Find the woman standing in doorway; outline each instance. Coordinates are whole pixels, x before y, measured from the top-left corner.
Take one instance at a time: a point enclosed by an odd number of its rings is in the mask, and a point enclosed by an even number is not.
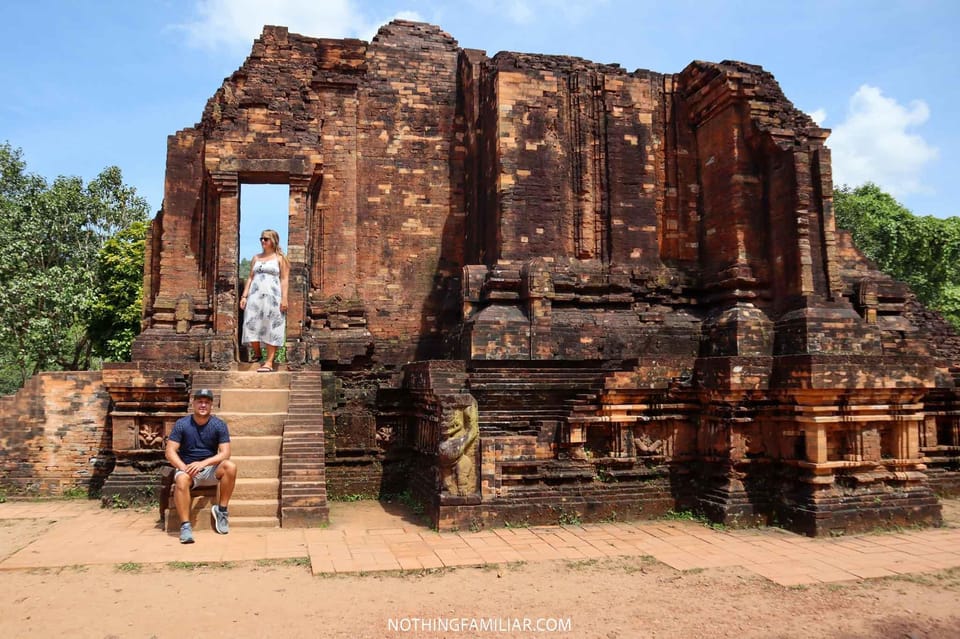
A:
[[[255,361],[259,361],[262,355],[262,346],[266,348],[266,360],[257,372],[273,372],[277,349],[285,343],[285,316],[288,306],[287,300],[289,272],[289,264],[280,247],[278,234],[275,230],[267,229],[260,234],[261,252],[252,258],[251,271],[240,300],[240,308],[245,311],[242,338],[242,342],[252,347]]]

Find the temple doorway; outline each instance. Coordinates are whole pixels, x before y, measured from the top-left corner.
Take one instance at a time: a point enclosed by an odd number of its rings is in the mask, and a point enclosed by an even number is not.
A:
[[[290,189],[288,184],[277,184],[241,183],[239,187],[238,265],[238,292],[242,290],[249,275],[251,259],[262,250],[259,241],[260,233],[266,229],[273,229],[279,234],[281,247],[286,254],[289,240],[289,205]],[[247,349],[242,343],[242,335],[243,311],[238,309],[237,339],[240,346],[240,357],[242,361],[248,359]],[[282,350],[278,355],[282,358],[285,354]],[[236,298],[239,304],[239,292]]]

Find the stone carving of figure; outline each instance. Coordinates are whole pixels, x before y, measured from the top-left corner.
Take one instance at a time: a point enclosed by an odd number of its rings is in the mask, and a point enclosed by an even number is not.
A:
[[[451,495],[463,496],[475,493],[477,489],[476,463],[475,459],[476,441],[479,435],[478,412],[476,400],[471,396],[460,395],[467,400],[457,402],[458,405],[444,406],[443,419],[442,423],[444,439],[438,447],[440,469],[443,486]]]
[[[381,426],[376,429],[376,442],[379,447],[385,449],[389,447],[393,442],[395,437],[394,428],[391,426]]]
[[[138,448],[143,449],[162,449],[164,446],[164,438],[161,426],[149,423],[143,423],[139,425],[138,438]]]
[[[645,432],[634,440],[639,455],[654,455],[661,452],[664,444],[663,440],[655,439]]]
[[[192,299],[186,295],[182,295],[176,302],[174,314],[174,318],[176,322],[175,328],[175,332],[179,334],[188,333],[190,326],[190,322],[193,316]]]

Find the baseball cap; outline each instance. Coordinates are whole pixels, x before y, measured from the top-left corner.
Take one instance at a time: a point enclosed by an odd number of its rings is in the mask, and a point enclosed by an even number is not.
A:
[[[197,389],[193,395],[194,399],[203,398],[214,400],[214,394],[212,390],[208,389]]]

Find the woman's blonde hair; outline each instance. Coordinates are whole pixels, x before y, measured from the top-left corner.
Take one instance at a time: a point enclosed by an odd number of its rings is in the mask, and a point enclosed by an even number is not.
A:
[[[282,261],[286,262],[286,257],[280,245],[278,232],[272,229],[266,229],[261,232],[261,237],[267,237],[272,243],[275,251]]]

